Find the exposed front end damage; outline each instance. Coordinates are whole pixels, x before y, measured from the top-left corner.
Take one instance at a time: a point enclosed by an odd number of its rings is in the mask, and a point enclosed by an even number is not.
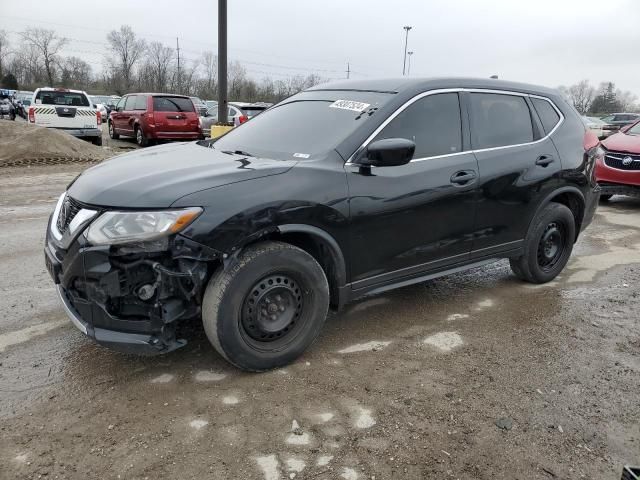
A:
[[[187,343],[176,335],[178,322],[200,317],[203,292],[210,274],[220,256],[213,250],[178,234],[153,241],[114,246],[91,246],[81,234],[66,251],[56,248],[54,239],[48,238],[45,252],[49,269],[57,284],[66,311],[78,328],[99,343],[121,352],[151,355],[169,352]]]

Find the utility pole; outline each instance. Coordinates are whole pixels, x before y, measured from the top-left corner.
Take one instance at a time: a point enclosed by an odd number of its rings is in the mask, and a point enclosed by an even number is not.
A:
[[[350,65],[348,61],[347,65],[347,69],[346,71],[347,77],[345,78],[349,79],[350,77]]]
[[[406,31],[405,40],[404,58],[403,65],[403,77],[405,74],[406,64],[407,58],[407,54],[408,36],[409,32],[412,28],[412,26],[405,26],[402,28]]]
[[[179,89],[181,84],[180,79],[180,54],[179,41],[178,37],[176,37],[177,57],[177,86],[176,84],[177,89],[177,93],[181,93]]]
[[[411,58],[414,52],[413,51],[409,51],[407,52],[408,56],[408,62],[407,75],[410,75],[411,63]]]
[[[227,0],[218,0],[218,91],[218,123],[227,123],[228,119],[227,79]]]

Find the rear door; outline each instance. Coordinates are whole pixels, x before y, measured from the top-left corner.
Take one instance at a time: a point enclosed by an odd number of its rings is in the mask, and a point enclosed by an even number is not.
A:
[[[158,133],[176,133],[199,132],[198,116],[192,101],[189,97],[167,96],[153,96],[153,111]]]
[[[478,91],[464,94],[469,103],[472,146],[478,162],[480,178],[480,193],[473,250],[475,254],[489,255],[494,252],[518,248],[526,234],[532,212],[541,201],[555,189],[561,169],[561,162],[555,147],[549,136],[562,118],[556,108],[547,100],[541,99],[537,107],[548,120],[545,131],[528,96],[514,93],[491,93]]]
[[[40,90],[35,97],[35,105],[34,112],[36,124],[46,127],[65,129],[93,129],[97,128],[97,117],[96,110],[92,108],[89,98],[83,93],[79,92],[71,92],[63,90]]]
[[[138,96],[136,95],[128,95],[126,99],[123,110],[120,114],[119,119],[119,127],[124,135],[134,136],[134,131],[135,109]]]

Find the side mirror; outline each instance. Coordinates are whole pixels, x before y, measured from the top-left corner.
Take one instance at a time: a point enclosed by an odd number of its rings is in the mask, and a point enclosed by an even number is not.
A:
[[[402,138],[389,138],[375,141],[368,145],[365,157],[359,162],[363,165],[367,165],[380,167],[391,166],[399,166],[407,164],[413,157],[415,150],[415,143],[410,140]]]
[[[116,111],[118,112],[122,112],[123,111],[123,107],[122,106],[118,106],[120,107],[117,107]]]

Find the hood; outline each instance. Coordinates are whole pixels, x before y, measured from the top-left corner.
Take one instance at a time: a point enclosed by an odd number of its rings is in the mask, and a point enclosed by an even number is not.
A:
[[[226,154],[211,148],[204,147],[194,143],[171,144],[140,150],[119,156],[87,170],[74,181],[69,189],[69,195],[80,202],[100,206],[128,208],[166,208],[183,196],[199,191],[238,182],[284,173],[296,164],[296,161],[276,160]]]
[[[603,145],[607,150],[623,152],[634,154],[640,154],[640,136],[629,135],[622,133],[618,133],[613,135],[602,142]]]

